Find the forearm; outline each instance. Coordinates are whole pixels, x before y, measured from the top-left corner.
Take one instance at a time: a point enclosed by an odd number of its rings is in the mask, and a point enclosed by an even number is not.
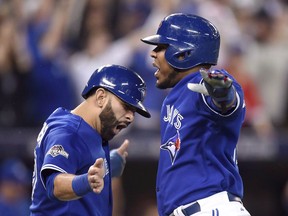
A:
[[[70,174],[61,173],[56,176],[54,180],[54,188],[53,193],[55,197],[59,200],[64,201],[74,200],[79,198],[81,197],[77,196],[73,190],[72,186],[72,182],[75,176],[76,175]]]
[[[74,3],[74,1],[70,0],[56,0],[51,3],[51,17],[52,17],[50,25],[48,30],[41,41],[41,48],[44,54],[49,57],[54,56],[55,54],[62,42],[65,37],[65,32],[67,29],[67,27],[71,13],[72,8]]]
[[[223,113],[225,113],[235,107],[236,103],[237,103],[236,98],[236,91],[234,87],[232,86],[228,89],[227,90],[227,94],[220,98],[212,97],[213,104]]]
[[[80,175],[69,174],[65,173],[59,173],[52,170],[44,170],[42,174],[46,186],[47,194],[50,199],[57,199],[63,201],[75,200],[85,195],[90,192],[93,192],[99,194],[104,187],[104,182],[103,178],[105,177],[105,172],[103,164],[103,158],[98,158],[95,162],[89,169],[88,172]]]

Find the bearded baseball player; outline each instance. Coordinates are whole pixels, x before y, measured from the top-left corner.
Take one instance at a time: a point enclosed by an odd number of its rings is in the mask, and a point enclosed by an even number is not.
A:
[[[112,207],[111,177],[120,176],[123,171],[127,154],[128,140],[125,140],[123,144],[117,149],[110,151],[108,142],[123,129],[127,127],[133,122],[135,113],[136,112],[145,117],[149,118],[150,114],[142,104],[146,90],[146,85],[140,76],[134,72],[124,67],[117,65],[105,65],[94,72],[90,78],[82,93],[82,95],[85,100],[73,110],[68,110],[63,108],[59,108],[52,113],[45,122],[43,127],[37,139],[37,143],[35,151],[32,197],[31,216],[61,216],[65,215],[74,216],[112,216]]]
[[[242,89],[235,79],[224,69],[215,69],[211,67],[217,64],[220,44],[220,36],[218,30],[210,21],[195,15],[178,13],[169,15],[163,19],[155,35],[150,36],[140,39],[145,43],[156,46],[150,55],[154,60],[153,65],[158,69],[155,73],[157,87],[161,89],[170,89],[169,93],[163,103],[161,111],[161,143],[156,186],[158,210],[160,216],[246,216],[250,215],[243,205],[242,201],[243,195],[243,183],[238,170],[236,147],[240,131],[245,114],[245,106]]]

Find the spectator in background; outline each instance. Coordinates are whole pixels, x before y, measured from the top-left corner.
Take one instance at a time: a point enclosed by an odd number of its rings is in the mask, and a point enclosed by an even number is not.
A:
[[[29,55],[25,46],[25,36],[22,28],[19,28],[21,17],[12,6],[15,1],[1,1],[0,4],[0,99],[0,127],[21,127],[29,124],[29,120],[26,116],[26,114],[29,109],[29,102],[27,89],[28,85],[28,79],[30,75],[30,66]]]
[[[242,87],[244,94],[245,103],[246,107],[246,113],[243,126],[242,131],[239,142],[240,143],[238,150],[240,152],[247,151],[242,155],[253,155],[254,158],[259,155],[269,157],[274,157],[277,150],[277,145],[275,145],[276,138],[275,133],[276,132],[274,126],[271,121],[270,117],[267,113],[267,110],[263,102],[262,94],[261,96],[257,85],[250,73],[244,60],[246,53],[245,46],[240,43],[228,46],[227,49],[227,54],[226,63],[224,66],[239,83]],[[253,153],[252,149],[256,150],[258,154]],[[255,148],[250,148],[252,144]]]
[[[30,200],[30,183],[31,185],[30,175],[31,175],[26,166],[21,160],[12,158],[6,160],[2,162],[0,170],[0,211],[1,216],[29,216],[30,212],[29,210]]]
[[[260,137],[268,137],[273,135],[273,126],[270,120],[265,107],[262,100],[262,96],[259,92],[258,87],[255,82],[252,78],[246,66],[244,61],[245,49],[243,45],[239,44],[235,44],[230,46],[227,50],[228,52],[226,62],[224,67],[229,71],[234,78],[240,83],[243,89],[246,107],[246,111],[245,122],[244,126],[252,128],[256,133]]]
[[[69,64],[71,72],[71,76],[77,92],[81,92],[83,87],[86,83],[89,78],[95,67],[99,67],[103,64],[107,64],[111,62],[111,58],[105,57],[105,59],[100,57],[105,51],[112,41],[113,37],[109,29],[110,25],[110,15],[109,11],[110,7],[110,1],[102,0],[87,0],[83,6],[84,7],[77,12],[83,14],[79,18],[78,22],[80,23],[74,37],[70,42],[70,46],[72,46],[72,53],[69,57]],[[77,99],[79,102],[83,100],[80,96]]]
[[[221,67],[226,60],[227,56],[227,49],[229,45],[235,41],[243,40],[242,34],[240,31],[240,27],[238,21],[235,16],[232,9],[232,0],[205,0],[198,2],[197,10],[197,14],[209,20],[215,24],[218,28],[221,35],[221,43],[220,47],[218,67]]]
[[[151,11],[151,0],[121,0],[123,1],[119,1],[119,6],[117,12],[117,17],[118,19],[116,24],[115,29],[113,32],[115,36],[116,39],[124,37],[130,33],[134,30],[142,27]]]
[[[39,126],[48,116],[53,110],[59,106],[70,108],[76,105],[76,96],[74,87],[69,73],[69,69],[67,63],[67,51],[64,45],[66,31],[71,10],[75,1],[73,0],[49,0],[51,1],[41,0],[37,9],[29,17],[27,25],[28,48],[32,59],[32,71],[30,83],[30,93],[33,99],[32,106],[28,114],[35,127]]]
[[[265,107],[266,107],[268,116],[276,127],[283,127],[287,121],[287,115],[285,112],[285,106],[287,102],[287,98],[286,94],[287,90],[288,70],[287,67],[288,55],[287,48],[288,44],[287,39],[281,38],[279,35],[279,21],[283,14],[280,7],[277,11],[265,9],[265,4],[263,7],[256,11],[251,18],[250,22],[253,39],[246,48],[248,48],[245,57],[245,64],[250,74],[255,81],[258,88]]]
[[[111,34],[109,37],[111,30],[112,15],[109,12],[112,7],[111,4],[111,0],[84,0],[81,4],[77,2],[74,7],[74,12],[77,16],[72,23],[72,16],[69,23],[68,30],[71,33],[73,30],[73,34],[69,34],[69,38],[67,38],[69,43],[69,47],[73,53],[87,48],[91,45],[91,51],[93,55],[95,47],[91,41],[95,38],[102,35],[103,32],[107,37],[110,41],[112,38]],[[96,45],[101,45],[100,43]]]

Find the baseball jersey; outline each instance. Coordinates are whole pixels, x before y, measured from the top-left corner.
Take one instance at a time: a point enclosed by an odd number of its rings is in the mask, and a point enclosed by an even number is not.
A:
[[[161,111],[161,136],[160,157],[158,167],[156,187],[158,208],[160,216],[169,215],[175,208],[222,191],[227,191],[241,197],[243,196],[243,189],[242,180],[238,171],[236,155],[236,146],[245,114],[245,106],[242,89],[235,79],[228,74],[226,74],[234,80],[233,84],[236,90],[237,103],[234,110],[224,115],[220,112],[215,110],[211,104],[211,97],[192,91],[187,88],[187,83],[196,83],[201,84],[203,80],[200,73],[196,72],[185,77],[171,90],[165,99]]]
[[[30,207],[31,212],[31,216],[50,215],[56,216],[61,215],[78,216],[112,216],[112,203],[111,180],[109,169],[110,158],[109,157],[109,147],[107,142],[103,142],[101,137],[98,132],[85,122],[81,117],[74,115],[69,111],[62,108],[57,108],[46,121],[37,139],[37,144],[34,153],[35,158],[34,165],[32,199],[32,203]],[[79,175],[87,173],[90,166],[93,165],[98,158],[103,158],[106,172],[104,179],[104,187],[101,193],[97,194],[90,192],[79,199],[71,201],[60,201],[55,198],[53,200],[48,198],[44,182],[44,171],[53,170],[58,172]]]

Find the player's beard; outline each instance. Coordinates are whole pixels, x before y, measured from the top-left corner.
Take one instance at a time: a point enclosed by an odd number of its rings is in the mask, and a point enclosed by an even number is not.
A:
[[[99,117],[101,121],[101,136],[103,140],[108,141],[112,139],[115,135],[114,130],[113,130],[119,123],[119,122],[116,118],[115,114],[112,109],[111,102],[111,100],[109,100],[107,104],[101,113],[100,113]]]
[[[174,87],[179,81],[178,76],[177,77],[178,73],[178,72],[174,70],[172,70],[165,79],[164,78],[161,82],[157,82],[156,85],[156,87],[160,89],[165,89]]]

